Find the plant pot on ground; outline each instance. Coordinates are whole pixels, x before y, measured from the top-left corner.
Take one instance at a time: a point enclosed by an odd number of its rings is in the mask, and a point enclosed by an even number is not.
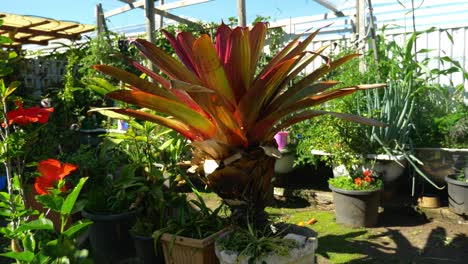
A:
[[[376,225],[378,217],[378,211],[380,199],[380,195],[383,186],[382,181],[370,170],[366,170],[361,173],[355,174],[349,178],[345,176],[329,179],[329,187],[333,193],[333,199],[335,206],[336,221],[338,223],[353,227],[371,227]]]
[[[245,264],[250,263],[289,264],[311,264],[315,263],[315,251],[318,245],[317,234],[311,229],[294,225],[281,223],[277,223],[270,229],[260,232],[251,226],[247,229],[239,228],[235,228],[221,235],[215,242],[215,252],[221,264]],[[274,230],[274,232],[267,231]]]
[[[224,206],[223,204],[213,210],[206,205],[202,197],[189,179],[185,177],[186,182],[191,186],[193,193],[196,197],[195,199],[188,199],[184,194],[180,194],[178,199],[173,199],[168,202],[167,206],[174,209],[166,216],[167,222],[166,226],[156,231],[153,236],[156,241],[156,245],[161,244],[163,250],[165,262],[172,264],[182,264],[186,263],[203,264],[217,263],[217,259],[214,250],[214,242],[217,237],[225,231],[226,219],[221,218],[219,214]]]
[[[468,173],[466,167],[465,170],[460,172],[457,174],[447,176],[445,179],[447,183],[448,189],[449,208],[454,212],[461,215],[468,216]]]
[[[130,230],[136,219],[136,211],[130,207],[135,200],[138,189],[142,187],[140,177],[129,177],[122,175],[116,179],[109,175],[103,179],[100,183],[94,182],[86,194],[87,203],[85,208],[82,212],[83,216],[93,221],[89,229],[89,238],[92,249],[92,255],[96,263],[114,263],[121,260],[135,256],[135,249],[130,234]]]

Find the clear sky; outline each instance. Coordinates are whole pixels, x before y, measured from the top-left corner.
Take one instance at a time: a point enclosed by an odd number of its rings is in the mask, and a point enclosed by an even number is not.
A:
[[[67,20],[90,24],[95,24],[95,6],[100,2],[103,6],[104,11],[111,10],[122,6],[125,4],[117,0],[0,0],[0,12],[4,12],[25,15],[30,15],[41,16],[61,20]],[[293,17],[314,15],[328,12],[326,8],[322,7],[312,0],[246,0],[247,20],[248,23],[253,21],[257,15],[266,16],[270,16],[272,21]],[[213,1],[192,6],[175,9],[170,12],[176,15],[190,17],[200,19],[205,21],[220,22],[222,18],[226,21],[228,17],[237,16],[237,0],[213,0]],[[137,9],[112,17],[108,20],[109,29],[122,26],[140,24],[144,24],[144,11],[141,9]],[[172,2],[179,0],[166,0],[165,3]],[[160,4],[157,1],[155,5]]]

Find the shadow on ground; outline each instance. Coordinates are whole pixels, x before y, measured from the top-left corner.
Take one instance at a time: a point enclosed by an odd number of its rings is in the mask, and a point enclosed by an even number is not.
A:
[[[440,227],[432,228],[423,248],[414,247],[412,243],[398,230],[391,228],[386,228],[385,232],[370,236],[364,240],[357,238],[368,231],[358,231],[341,235],[327,235],[320,238],[317,252],[319,264],[326,263],[331,263],[329,260],[332,253],[345,254],[353,254],[364,255],[363,257],[346,262],[334,261],[333,263],[407,263],[424,264],[465,263],[468,258],[468,243],[467,234],[459,233],[452,237],[448,236],[445,229]]]

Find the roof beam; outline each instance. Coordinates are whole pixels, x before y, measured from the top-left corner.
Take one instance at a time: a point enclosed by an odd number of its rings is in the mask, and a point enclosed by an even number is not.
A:
[[[201,29],[203,27],[197,23],[194,22],[189,20],[172,14],[167,12],[167,11],[159,9],[160,7],[165,5],[161,5],[157,7],[159,8],[154,8],[154,12],[158,15],[165,17],[180,23],[190,25]],[[144,9],[144,1],[124,0],[118,0],[120,1],[128,4],[132,6],[136,6],[136,3],[138,3],[138,7]],[[140,2],[143,2],[143,6],[139,5]],[[208,0],[204,0],[201,2],[205,2]],[[192,2],[189,0],[185,1],[186,2],[188,1]],[[198,0],[192,0],[195,1],[200,1]],[[181,1],[181,2],[185,2],[183,1]],[[174,4],[176,3],[171,3]]]
[[[323,6],[332,11],[339,17],[343,17],[344,15],[334,4],[327,0],[314,0],[314,1]]]
[[[34,35],[38,35],[49,36],[57,38],[79,39],[80,39],[80,34],[85,33],[83,32],[76,33],[70,34],[60,33],[56,32],[64,29],[60,29],[51,31],[46,31],[42,30],[32,29],[28,27],[15,27],[6,25],[2,25],[1,28],[3,30],[10,31],[16,33],[22,33]]]
[[[127,3],[127,5],[108,11],[103,14],[105,18],[120,14],[133,9],[138,8],[143,8],[146,1],[142,0],[138,1],[130,0],[119,0],[119,1]],[[181,0],[183,1],[174,2],[161,5],[158,6],[157,9],[164,10],[169,10],[187,6],[203,3],[208,2],[213,0]]]

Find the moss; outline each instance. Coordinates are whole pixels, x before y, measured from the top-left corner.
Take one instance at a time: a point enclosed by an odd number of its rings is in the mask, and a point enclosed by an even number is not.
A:
[[[305,225],[317,232],[319,237],[319,246],[316,253],[318,258],[326,259],[333,263],[348,263],[352,261],[362,260],[371,261],[368,256],[362,253],[366,250],[360,241],[366,241],[373,232],[364,228],[350,228],[336,223],[334,213],[327,211],[320,211],[311,209],[266,208],[273,220],[278,221],[283,221],[296,224],[302,223],[306,223],[312,218],[318,219],[314,225]]]

